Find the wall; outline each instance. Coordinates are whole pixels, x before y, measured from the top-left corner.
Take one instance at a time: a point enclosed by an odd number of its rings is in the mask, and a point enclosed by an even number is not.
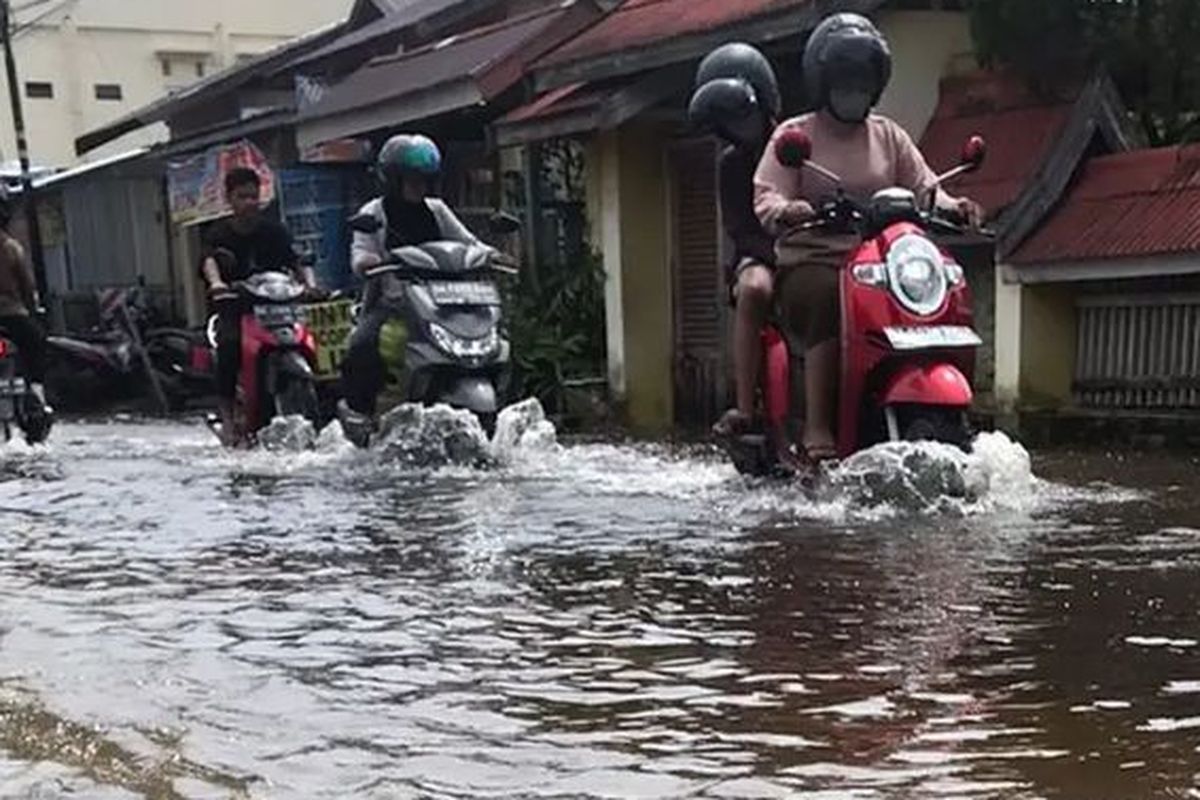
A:
[[[1021,340],[1019,401],[1021,409],[1055,407],[1070,403],[1076,352],[1077,325],[1075,303],[1078,287],[1068,285],[1033,285],[1021,287]]]
[[[1023,288],[1020,284],[1009,282],[1004,279],[1006,268],[999,264],[995,271],[994,289],[995,293],[995,368],[994,393],[997,409],[1002,415],[1011,420],[1017,411],[1020,397],[1022,340]]]
[[[666,138],[660,129],[646,125],[630,125],[620,131],[621,159],[621,209],[624,319],[626,326],[626,359],[629,388],[627,399],[628,422],[634,430],[649,433],[663,432],[673,424],[673,330],[671,288],[672,282],[668,249],[668,197],[664,152]]]
[[[972,56],[974,51],[967,15],[961,12],[917,11],[884,12],[877,19],[880,29],[888,39],[893,58],[893,76],[878,108],[879,112],[895,119],[916,139],[920,138],[936,109],[941,78],[958,70],[975,66]],[[935,169],[944,165],[934,165]]]
[[[175,88],[198,79],[195,63],[202,61],[206,75],[236,62],[239,57],[260,53],[293,37],[341,19],[349,9],[351,0],[213,0],[203,3],[182,0],[51,0],[53,12],[16,37],[16,55],[20,82],[38,81],[53,83],[54,99],[22,98],[33,162],[58,167],[75,163],[74,138],[143,106]],[[155,126],[123,138],[87,156],[92,160],[166,138],[164,126]],[[0,162],[17,158],[6,93],[0,116]],[[94,87],[98,83],[121,84],[123,98],[119,101],[97,100]],[[19,23],[29,23],[47,10],[39,6],[17,15]],[[164,75],[161,55],[174,53],[171,76]],[[0,91],[7,92],[7,80],[0,74]]]
[[[600,203],[588,216],[599,221],[599,233],[608,280],[606,295],[610,391],[624,409],[626,422],[636,433],[653,434],[669,429],[673,422],[673,336],[671,282],[668,247],[668,197],[664,152],[667,139],[661,127],[643,123],[600,134],[588,147],[592,178],[589,182],[588,203]]]

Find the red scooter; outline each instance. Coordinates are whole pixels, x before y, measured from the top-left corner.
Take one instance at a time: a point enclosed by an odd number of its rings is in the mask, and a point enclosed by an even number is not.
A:
[[[841,371],[838,391],[837,448],[840,459],[880,442],[934,440],[969,448],[971,435],[966,414],[973,400],[972,382],[977,349],[983,342],[974,330],[971,295],[962,267],[929,237],[932,232],[961,236],[962,227],[919,207],[913,192],[896,187],[878,192],[866,208],[845,195],[838,176],[811,161],[811,141],[803,130],[794,127],[776,139],[776,155],[785,167],[812,170],[836,184],[836,197],[820,209],[817,219],[800,230],[859,235],[862,243],[852,252],[840,274]],[[764,358],[761,391],[767,433],[745,436],[728,443],[731,456],[740,471],[763,476],[803,462],[787,457],[802,436],[803,405],[802,396],[802,356],[791,352],[786,334],[772,323],[763,332]],[[972,137],[965,147],[961,164],[938,178],[938,185],[981,166],[986,150],[982,137]]]
[[[215,303],[233,303],[241,312],[241,362],[234,408],[239,440],[251,440],[276,417],[299,415],[319,425],[319,406],[315,380],[316,348],[314,336],[303,323],[301,304],[306,290],[287,273],[266,271],[234,284],[230,292],[214,296]],[[216,316],[209,320],[209,343],[216,349]],[[209,424],[216,429],[219,420],[210,417]]]

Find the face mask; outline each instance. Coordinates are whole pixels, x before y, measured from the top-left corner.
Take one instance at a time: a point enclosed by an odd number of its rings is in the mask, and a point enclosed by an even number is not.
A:
[[[865,121],[872,107],[872,95],[866,91],[854,89],[832,89],[829,95],[829,110],[836,119],[842,122],[850,124],[858,124]]]

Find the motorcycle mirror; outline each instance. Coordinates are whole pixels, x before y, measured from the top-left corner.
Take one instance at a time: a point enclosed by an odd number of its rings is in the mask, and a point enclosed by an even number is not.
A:
[[[979,169],[985,161],[987,147],[986,142],[982,136],[978,135],[973,135],[968,139],[964,145],[962,153],[961,162],[963,166],[967,167],[972,171]]]
[[[373,234],[378,232],[383,225],[374,215],[363,213],[352,216],[348,221],[350,227],[353,231],[366,234]]]
[[[509,235],[517,232],[522,228],[520,220],[510,214],[503,212],[496,212],[490,216],[488,221],[489,229],[494,233],[498,235]]]
[[[806,132],[797,126],[791,126],[777,137],[774,150],[777,160],[785,167],[796,169],[803,167],[811,158],[812,152],[812,141]]]

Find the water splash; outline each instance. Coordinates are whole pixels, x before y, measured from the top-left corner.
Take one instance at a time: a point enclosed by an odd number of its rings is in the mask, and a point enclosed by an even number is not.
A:
[[[510,461],[521,453],[551,451],[557,447],[557,431],[554,425],[546,419],[545,412],[540,402],[535,398],[531,398],[506,408],[498,415],[495,434],[491,446],[492,453],[499,461]]]
[[[267,451],[276,452],[301,452],[314,449],[318,438],[316,429],[312,422],[301,416],[277,417],[266,427],[257,434],[259,444]]]
[[[486,466],[493,462],[490,443],[477,417],[471,412],[442,405],[429,407],[413,404],[404,404],[385,414],[380,421],[378,435],[371,448],[387,460],[417,467],[437,467],[449,465]]]

